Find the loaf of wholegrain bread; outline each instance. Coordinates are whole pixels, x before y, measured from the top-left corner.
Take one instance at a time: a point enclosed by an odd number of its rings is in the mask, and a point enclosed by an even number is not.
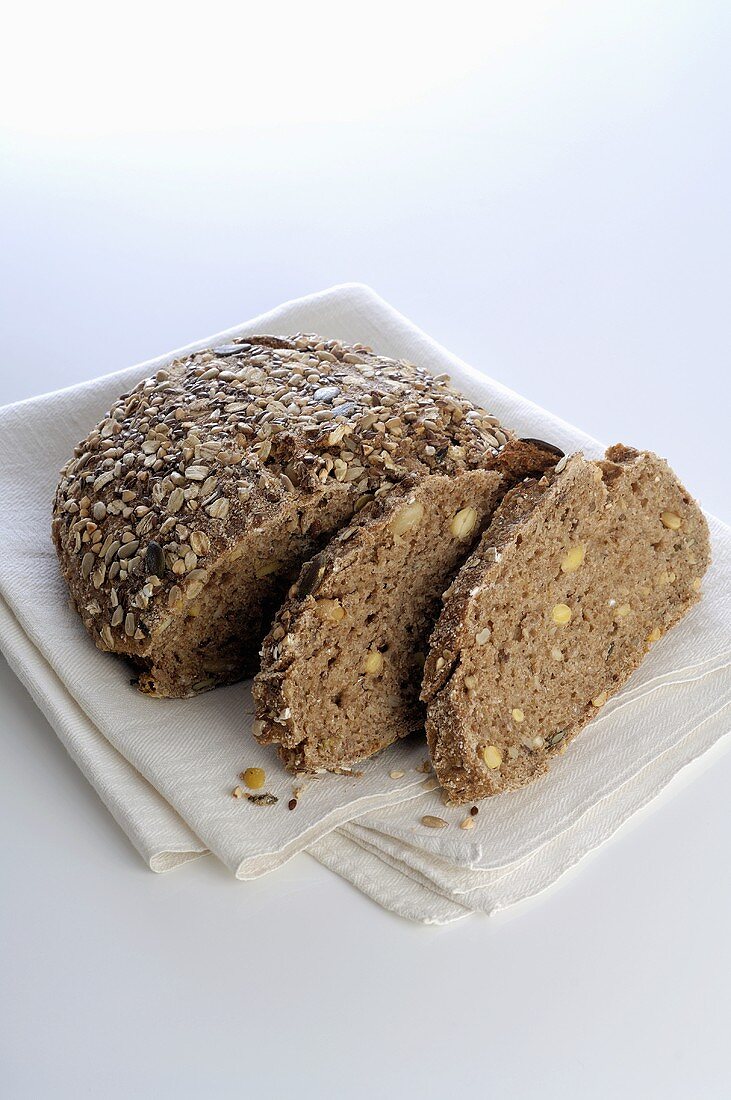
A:
[[[441,604],[441,595],[491,515],[503,481],[498,471],[472,470],[447,476],[433,475],[397,489],[364,509],[352,524],[333,538],[328,547],[306,564],[263,644],[261,670],[252,684],[257,716],[256,734],[262,743],[278,743],[281,760],[293,771],[320,769],[338,770],[370,756],[417,729],[423,729],[424,715],[418,699],[427,641]]]
[[[503,500],[481,541],[446,594],[442,613],[430,641],[422,692],[427,708],[427,738],[436,775],[451,799],[460,803],[521,787],[546,771],[552,757],[564,748],[637,668],[650,647],[696,603],[710,554],[707,525],[701,511],[664,461],[649,453],[615,445],[600,462],[591,462],[578,455],[559,463],[555,471],[514,488]]]
[[[53,538],[74,604],[98,648],[127,656],[138,668],[140,689],[156,696],[182,697],[253,674],[262,635],[302,564],[361,507],[409,477],[491,468],[519,476],[546,468],[557,458],[543,443],[517,441],[491,416],[420,367],[374,355],[369,348],[300,335],[289,338],[256,336],[196,353],[167,367],[123,396],[80,445],[62,472],[53,507]]]

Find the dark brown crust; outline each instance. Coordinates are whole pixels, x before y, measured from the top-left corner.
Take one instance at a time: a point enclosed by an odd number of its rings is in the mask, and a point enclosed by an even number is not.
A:
[[[708,529],[701,512],[665,464],[651,455],[618,444],[607,451],[604,461],[587,464],[580,455],[568,460],[559,473],[552,471],[538,479],[528,479],[505,496],[482,540],[445,594],[442,613],[430,640],[421,697],[427,704],[427,739],[437,775],[453,801],[467,801],[523,786],[547,770],[551,757],[562,751],[598,711],[589,704],[578,720],[567,723],[555,745],[547,744],[543,751],[527,754],[530,759],[512,768],[504,761],[498,777],[487,768],[477,773],[467,759],[473,756],[460,700],[465,697],[457,689],[457,674],[465,655],[475,651],[475,627],[480,625],[472,611],[475,594],[496,582],[503,554],[512,553],[534,516],[547,510],[557,515],[576,482],[593,466],[606,486],[636,463],[653,462],[657,477],[664,478],[685,506],[688,518],[699,534],[697,575],[700,579],[709,563]],[[697,591],[687,590],[668,611],[662,623],[662,634],[679,621],[699,598]],[[606,696],[614,695],[639,664],[649,648],[649,642],[621,668]]]
[[[559,458],[563,457],[563,452],[557,447],[534,440],[522,440],[509,437],[500,454],[500,470],[505,475],[507,483],[512,484],[530,474],[540,474],[553,468]]]
[[[563,458],[565,453],[556,445],[542,440],[528,437],[522,437],[519,442],[532,445],[539,450],[545,450],[552,454],[558,459]]]

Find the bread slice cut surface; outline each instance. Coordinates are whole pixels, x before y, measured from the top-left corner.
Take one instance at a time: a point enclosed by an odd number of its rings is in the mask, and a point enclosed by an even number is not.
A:
[[[253,687],[260,741],[279,744],[281,757],[292,770],[341,769],[370,756],[413,731],[423,728],[424,715],[419,696],[427,640],[440,606],[440,597],[491,515],[502,479],[496,471],[475,470],[449,476],[431,475],[374,503],[305,567],[264,643],[261,668]]]
[[[436,774],[452,800],[463,802],[522,787],[545,772],[551,761],[622,686],[649,650],[697,601],[710,554],[707,525],[701,511],[665,462],[653,455],[617,445],[600,462],[590,462],[578,454],[539,480],[528,480],[507,493],[477,547],[445,595],[444,607],[430,642],[422,692],[427,708],[427,737]]]

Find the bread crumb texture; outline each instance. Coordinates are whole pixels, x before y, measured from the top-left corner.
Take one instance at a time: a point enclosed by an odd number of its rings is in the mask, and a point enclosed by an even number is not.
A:
[[[699,508],[664,461],[652,454],[617,445],[599,463],[572,456],[561,471],[527,481],[507,494],[476,549],[446,594],[443,610],[430,642],[421,696],[427,705],[427,737],[436,774],[452,800],[462,802],[521,787],[545,772],[551,761],[620,688],[648,651],[699,599],[700,582],[710,558],[707,524]]]
[[[305,565],[262,648],[262,667],[253,684],[260,742],[279,744],[281,758],[292,770],[337,769],[372,755],[424,725],[424,711],[418,699],[427,640],[441,605],[441,596],[491,516],[502,480],[496,471],[475,470],[446,476],[435,475],[398,489],[365,510],[314,559]],[[461,519],[469,512],[469,525]]]

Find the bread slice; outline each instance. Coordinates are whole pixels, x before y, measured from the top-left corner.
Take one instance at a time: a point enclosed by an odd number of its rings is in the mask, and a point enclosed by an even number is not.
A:
[[[506,495],[478,546],[445,595],[444,608],[430,641],[421,696],[427,705],[427,737],[436,775],[452,800],[462,802],[521,787],[545,772],[552,757],[561,751],[629,677],[651,646],[695,604],[710,556],[707,524],[700,510],[665,462],[652,454],[617,445],[606,452],[605,461],[591,462],[577,454],[538,481],[529,479]]]
[[[259,741],[280,744],[280,758],[294,771],[321,769],[337,770],[370,756],[424,725],[419,693],[427,640],[440,606],[440,597],[491,515],[503,478],[495,471],[477,470],[449,476],[434,475],[394,492],[368,509],[304,567],[264,643],[261,669],[253,684]]]
[[[262,638],[300,568],[361,505],[410,477],[489,467],[520,477],[556,462],[548,444],[516,439],[491,415],[420,366],[377,355],[362,344],[349,345],[311,335],[284,337],[260,335],[203,350],[170,365],[122,396],[79,446],[63,470],[55,497],[52,530],[61,568],[82,621],[99,648],[126,656],[138,668],[140,689],[155,696],[184,697],[254,673]]]

